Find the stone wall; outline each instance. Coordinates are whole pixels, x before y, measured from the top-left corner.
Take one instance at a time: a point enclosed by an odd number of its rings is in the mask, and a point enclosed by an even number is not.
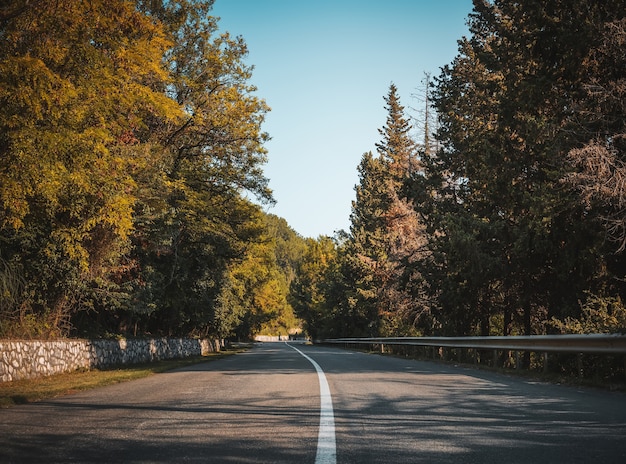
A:
[[[218,351],[224,346],[220,340],[176,339],[159,338],[155,339],[86,340],[73,339],[50,341],[0,340],[0,382],[40,377],[79,369],[102,368],[124,364],[141,363],[165,359],[181,358],[206,354],[213,351]]]

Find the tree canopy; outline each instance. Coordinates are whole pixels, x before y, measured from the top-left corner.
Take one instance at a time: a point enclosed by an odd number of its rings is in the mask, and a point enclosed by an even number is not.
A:
[[[275,202],[263,169],[269,135],[261,129],[269,108],[250,83],[253,68],[245,63],[247,47],[243,38],[219,32],[217,18],[210,16],[213,0],[17,0],[0,7],[0,336],[127,335],[149,334],[247,338],[262,332],[276,334],[302,327],[313,337],[400,335],[503,335],[624,330],[626,220],[625,165],[626,23],[623,0],[525,1],[476,0],[468,20],[469,36],[459,39],[457,56],[427,85],[428,109],[418,137],[393,83],[383,98],[386,113],[374,151],[362,155],[348,229],[332,237],[302,238],[285,221],[262,210]]]
[[[437,132],[413,138],[393,84],[385,101],[388,114],[376,155],[365,153],[358,168],[359,178],[349,231],[336,242],[337,269],[323,287],[329,289],[312,307],[327,307],[328,314],[318,314],[317,329],[340,335],[409,335],[419,333],[452,336],[538,334],[592,327],[589,317],[615,322],[610,330],[620,330],[624,285],[624,143],[624,0],[600,3],[588,0],[571,2],[532,0],[519,2],[476,0],[468,22],[470,35],[458,41],[458,53],[453,62],[444,67],[427,92],[438,118]]]
[[[0,10],[0,235],[3,285],[1,333],[17,336],[47,336],[114,333],[225,336],[234,334],[250,308],[223,304],[238,287],[255,294],[255,311],[266,313],[260,320],[271,320],[280,313],[284,324],[297,324],[286,301],[286,278],[273,255],[277,245],[269,236],[267,220],[259,205],[274,202],[262,169],[267,155],[264,144],[270,137],[260,128],[269,109],[248,82],[252,69],[243,62],[248,50],[242,38],[218,33],[217,20],[210,15],[212,0],[140,1],[23,1],[11,2]],[[249,282],[246,267],[262,257],[265,277]]]

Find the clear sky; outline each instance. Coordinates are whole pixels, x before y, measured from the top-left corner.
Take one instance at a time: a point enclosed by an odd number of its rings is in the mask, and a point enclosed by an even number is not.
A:
[[[245,38],[249,51],[247,63],[255,67],[250,83],[258,87],[257,96],[264,99],[271,108],[263,128],[273,138],[267,145],[269,161],[264,170],[278,203],[267,212],[284,217],[291,227],[306,238],[334,234],[335,230],[348,229],[351,204],[355,197],[354,187],[358,182],[357,167],[364,152],[373,151],[380,138],[378,131],[385,123],[384,98],[392,81],[398,88],[401,102],[411,117],[412,109],[420,105],[416,96],[426,71],[437,76],[441,67],[451,62],[457,53],[457,40],[468,34],[466,20],[472,9],[472,0],[216,0],[212,14],[220,17],[220,29]]]

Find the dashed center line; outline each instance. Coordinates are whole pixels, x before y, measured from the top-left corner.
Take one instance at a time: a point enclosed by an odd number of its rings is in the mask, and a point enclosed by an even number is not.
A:
[[[334,414],[331,395],[328,383],[325,375],[322,369],[316,361],[298,349],[288,343],[284,343],[296,351],[310,362],[314,367],[318,375],[320,390],[320,420],[317,450],[315,464],[336,464],[336,446],[335,433]]]

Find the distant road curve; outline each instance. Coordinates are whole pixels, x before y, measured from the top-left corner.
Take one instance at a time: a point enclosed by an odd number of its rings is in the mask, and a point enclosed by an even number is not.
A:
[[[626,462],[626,394],[542,384],[482,371],[329,348],[279,342],[258,344],[246,353],[138,380],[29,405],[0,410],[0,463],[79,462],[167,463],[171,462],[236,463],[316,463],[320,421],[320,377],[310,357],[325,375],[332,404],[337,463],[621,463]]]

